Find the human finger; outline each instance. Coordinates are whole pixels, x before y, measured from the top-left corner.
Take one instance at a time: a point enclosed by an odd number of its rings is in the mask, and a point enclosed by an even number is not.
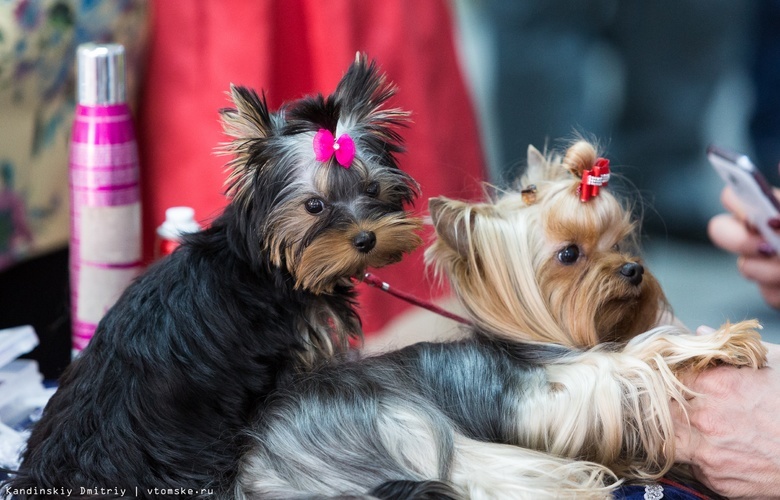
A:
[[[776,258],[756,257],[749,257],[744,255],[738,259],[737,264],[740,273],[746,278],[757,283],[762,286],[773,287],[780,287],[780,259]]]
[[[746,226],[734,216],[730,214],[719,214],[710,219],[707,230],[710,238],[715,245],[729,252],[741,255],[756,257],[769,254],[771,251],[764,240],[757,234],[750,232]]]
[[[759,290],[765,302],[771,307],[776,309],[780,309],[780,286],[773,286],[759,285]]]

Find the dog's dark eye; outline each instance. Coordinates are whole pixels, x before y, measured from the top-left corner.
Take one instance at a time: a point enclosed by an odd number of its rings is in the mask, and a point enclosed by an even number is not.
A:
[[[578,259],[580,255],[580,251],[577,245],[570,245],[558,251],[557,257],[559,261],[563,264],[568,265],[574,264]]]
[[[378,195],[380,190],[379,187],[379,183],[375,181],[369,183],[365,190],[365,192],[368,196],[373,197],[379,196]]]
[[[621,244],[617,243],[611,248],[616,252],[620,252],[620,245]]]
[[[318,198],[311,198],[305,202],[305,207],[307,212],[311,214],[317,214],[321,213],[324,209],[325,205],[323,200]]]

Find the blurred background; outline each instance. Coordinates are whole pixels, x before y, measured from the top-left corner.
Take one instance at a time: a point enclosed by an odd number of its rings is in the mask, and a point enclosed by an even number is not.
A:
[[[772,185],[779,186],[780,123],[780,2],[769,0],[750,2],[712,1],[550,0],[531,1],[459,0],[455,3],[459,33],[458,46],[478,113],[482,142],[491,180],[501,183],[514,178],[528,145],[559,147],[577,133],[598,140],[623,178],[619,190],[643,205],[646,260],[664,287],[677,316],[691,328],[756,317],[765,325],[764,338],[780,342],[780,316],[764,303],[756,287],[739,276],[734,257],[714,248],[706,238],[707,220],[723,210],[718,199],[723,185],[704,157],[707,145],[716,144],[749,154]]]
[[[708,165],[704,152],[710,142],[750,154],[772,183],[779,186],[780,136],[780,1],[677,0],[384,0],[378,3],[353,0],[5,0],[0,7],[0,328],[32,323],[42,340],[34,354],[48,378],[56,377],[70,360],[70,326],[68,296],[68,226],[67,147],[74,106],[75,46],[86,41],[119,42],[127,47],[129,80],[141,156],[145,258],[151,263],[154,234],[168,206],[189,205],[204,225],[225,205],[223,159],[212,152],[223,139],[217,109],[229,105],[224,94],[231,82],[265,90],[271,108],[310,92],[330,93],[358,50],[367,52],[399,87],[395,104],[413,112],[414,123],[403,132],[408,150],[400,162],[421,184],[422,196],[414,210],[425,212],[427,198],[439,195],[477,199],[483,180],[503,185],[519,174],[528,144],[556,149],[577,134],[598,140],[622,179],[614,188],[642,204],[647,261],[664,286],[677,315],[690,327],[757,317],[766,325],[765,336],[780,343],[780,316],[763,302],[755,286],[740,277],[733,257],[714,248],[706,238],[706,221],[719,211],[720,180]],[[411,339],[447,334],[453,326],[364,287],[360,302],[366,330],[375,337],[402,334]],[[419,252],[379,275],[401,288],[452,307],[444,291],[432,288]]]

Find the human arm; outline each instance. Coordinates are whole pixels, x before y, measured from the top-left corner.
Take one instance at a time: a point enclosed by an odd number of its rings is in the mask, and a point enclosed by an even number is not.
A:
[[[700,394],[690,400],[686,418],[682,411],[675,411],[676,461],[690,464],[697,479],[717,493],[735,499],[780,498],[780,344],[765,344],[768,349],[768,366],[759,370],[726,366],[711,368],[684,381],[690,389]]]

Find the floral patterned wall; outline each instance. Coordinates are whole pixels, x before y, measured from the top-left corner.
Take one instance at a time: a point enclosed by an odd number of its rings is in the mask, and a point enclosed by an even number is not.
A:
[[[0,0],[0,271],[22,259],[66,247],[69,235],[69,217],[67,169],[68,145],[75,102],[75,54],[77,45],[86,42],[120,42],[126,46],[129,96],[137,95],[147,33],[147,0]]]

